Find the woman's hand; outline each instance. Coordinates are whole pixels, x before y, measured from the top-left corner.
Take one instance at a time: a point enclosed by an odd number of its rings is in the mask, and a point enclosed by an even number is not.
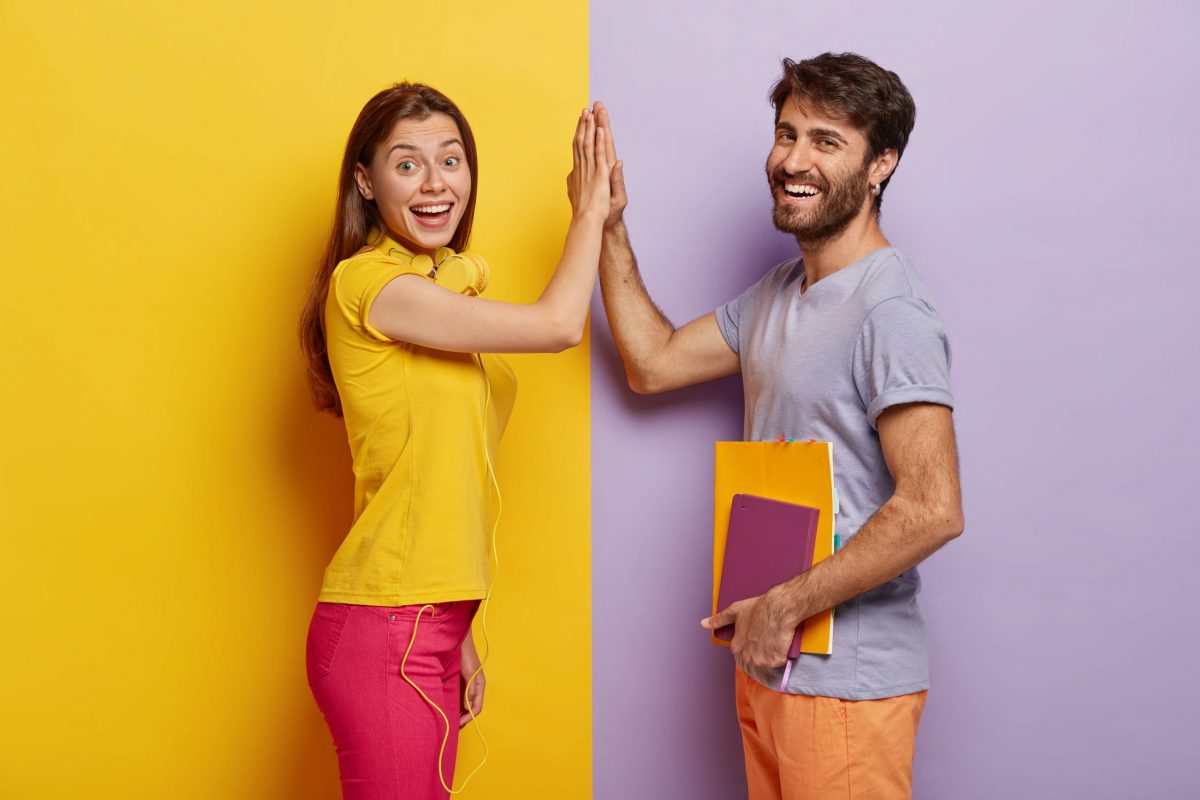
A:
[[[459,697],[462,702],[462,712],[459,723],[460,728],[464,727],[475,717],[479,716],[482,710],[485,687],[485,677],[480,667],[480,660],[473,641],[473,635],[469,632],[462,645],[460,686],[463,690]]]
[[[592,109],[585,109],[580,116],[573,142],[573,168],[568,177],[568,193],[575,218],[597,216],[601,219],[606,219],[610,211],[610,164],[608,156],[607,134],[603,128],[597,125],[596,115]]]

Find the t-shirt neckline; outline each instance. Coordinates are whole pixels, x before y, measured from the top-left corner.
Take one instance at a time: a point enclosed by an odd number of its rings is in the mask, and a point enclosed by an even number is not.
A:
[[[885,254],[893,254],[897,252],[896,248],[889,246],[875,249],[856,261],[809,286],[797,296],[802,300],[811,296],[816,292],[818,297],[836,291],[847,280],[843,277],[850,273],[861,272],[869,265],[883,258]],[[803,273],[804,268],[803,257],[801,256],[798,263]]]

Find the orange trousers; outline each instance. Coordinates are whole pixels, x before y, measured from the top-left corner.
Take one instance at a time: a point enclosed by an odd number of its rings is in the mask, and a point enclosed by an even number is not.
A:
[[[742,735],[750,800],[904,800],[912,794],[912,766],[915,738],[927,691],[878,700],[850,701],[828,697],[781,694],[760,684],[736,668],[736,708]]]

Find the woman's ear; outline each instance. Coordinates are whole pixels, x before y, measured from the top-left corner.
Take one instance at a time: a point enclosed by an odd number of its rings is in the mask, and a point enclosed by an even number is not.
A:
[[[354,178],[360,193],[366,200],[374,200],[369,174],[364,166],[359,162],[354,169]]]

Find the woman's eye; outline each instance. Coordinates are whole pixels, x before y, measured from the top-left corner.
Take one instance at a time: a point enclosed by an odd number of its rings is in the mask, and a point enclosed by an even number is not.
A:
[[[416,170],[416,163],[409,161],[402,161],[397,167],[398,170],[403,173],[410,173]]]
[[[452,156],[445,159],[444,165],[448,167],[452,167],[457,166],[460,162],[460,158]]]

